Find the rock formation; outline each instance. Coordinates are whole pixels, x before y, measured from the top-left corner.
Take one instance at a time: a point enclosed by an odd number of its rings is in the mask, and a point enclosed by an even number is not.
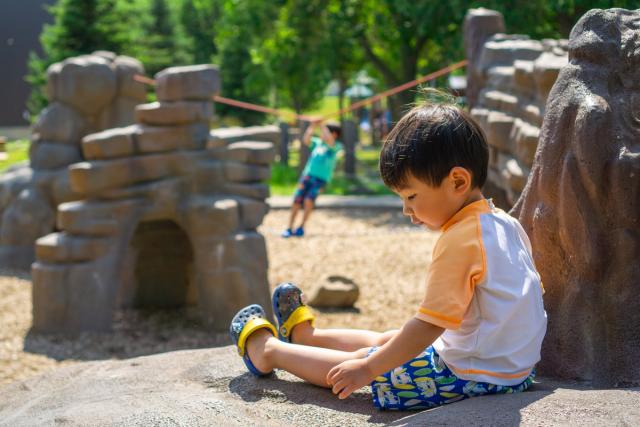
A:
[[[465,20],[465,46],[469,60],[468,71],[471,91],[468,96],[472,115],[479,123],[486,135],[490,148],[489,173],[485,192],[496,199],[498,206],[508,208],[513,205],[523,190],[532,164],[538,141],[539,131],[543,116],[546,99],[561,67],[567,63],[566,40],[533,40],[526,36],[495,33],[504,27],[502,16],[497,12],[484,9],[470,9]]]
[[[483,8],[469,9],[465,17],[463,26],[465,55],[467,59],[467,83],[465,93],[468,107],[474,107],[478,101],[478,95],[485,79],[482,70],[478,65],[480,58],[479,54],[488,38],[495,34],[505,32],[505,26],[503,16],[499,12]]]
[[[329,390],[306,384],[292,375],[279,370],[272,376],[257,378],[248,372],[233,346],[219,348],[177,351],[125,360],[108,360],[75,364],[0,388],[0,426],[15,427],[55,424],[105,426],[187,425],[192,426],[284,426],[324,427],[328,425],[363,426],[459,426],[461,418],[475,426],[595,425],[600,426],[635,425],[640,417],[640,389],[622,390],[596,390],[570,382],[561,383],[544,379],[535,383],[528,392],[477,397],[426,411],[378,411],[373,405],[369,387],[356,391],[347,400],[340,400]]]
[[[269,190],[264,181],[270,177],[270,164],[275,154],[273,144],[266,142],[241,141],[229,143],[222,137],[209,135],[209,121],[212,115],[211,96],[219,90],[218,68],[202,65],[166,69],[156,76],[157,102],[137,106],[135,112],[137,124],[86,135],[82,140],[82,154],[85,161],[69,166],[70,187],[80,200],[63,203],[58,207],[57,227],[60,231],[38,239],[36,247],[37,262],[33,266],[33,326],[36,331],[67,332],[110,329],[114,308],[122,306],[144,306],[167,307],[198,303],[205,320],[218,329],[226,329],[232,316],[241,306],[257,302],[269,307],[266,248],[263,236],[255,231],[268,209],[265,199]]]
[[[99,51],[92,54],[68,59],[50,66],[47,72],[47,96],[50,104],[41,114],[33,128],[29,165],[15,165],[0,177],[0,265],[11,268],[28,269],[34,259],[34,243],[38,238],[55,230],[55,207],[62,202],[78,199],[79,195],[70,189],[67,166],[83,160],[80,143],[84,135],[104,129],[133,123],[134,106],[146,100],[146,90],[144,85],[133,80],[132,75],[144,72],[140,62],[130,57],[116,55],[110,52]]]
[[[529,180],[512,213],[519,218],[532,240],[536,262],[546,290],[545,303],[549,318],[549,327],[543,346],[541,373],[593,381],[598,386],[640,384],[640,261],[640,10],[590,10],[572,29],[569,45],[569,64],[563,68],[549,95],[537,153]]]

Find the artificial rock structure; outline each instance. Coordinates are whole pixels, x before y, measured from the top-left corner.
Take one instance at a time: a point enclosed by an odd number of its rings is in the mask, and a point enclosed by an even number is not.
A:
[[[70,187],[76,200],[59,204],[57,214],[57,231],[36,240],[36,261],[32,266],[33,290],[33,326],[36,331],[53,332],[101,331],[110,329],[114,310],[119,307],[136,306],[171,307],[196,303],[202,310],[204,319],[216,328],[225,329],[233,313],[241,306],[254,302],[268,306],[267,257],[264,239],[256,230],[267,211],[268,186],[262,182],[269,177],[274,152],[273,143],[242,141],[230,143],[222,137],[209,134],[209,124],[212,114],[211,96],[219,90],[218,70],[211,66],[170,67],[156,75],[157,102],[139,105],[135,109],[136,124],[85,135],[81,145],[83,160],[68,167]]]
[[[34,244],[37,238],[54,231],[56,206],[61,203],[80,198],[69,186],[69,174],[67,166],[83,159],[80,141],[84,135],[104,129],[133,123],[133,109],[147,98],[144,85],[133,80],[133,75],[144,72],[140,62],[132,58],[99,51],[92,54],[68,59],[52,65],[47,72],[47,96],[50,104],[41,114],[33,129],[29,165],[14,166],[0,177],[0,266],[27,270],[34,259]]]
[[[549,96],[540,138],[540,144],[528,183],[512,214],[518,216],[532,240],[535,259],[546,289],[545,304],[549,319],[548,330],[543,346],[541,373],[590,380],[597,386],[627,386],[640,384],[640,202],[640,10],[590,10],[572,29],[569,44],[569,64],[563,68]]]
[[[486,193],[495,198],[498,205],[509,209],[517,200],[525,186],[534,158],[548,94],[560,70],[567,62],[567,41],[546,39],[541,41],[533,40],[527,36],[503,34],[504,24],[502,15],[497,12],[485,9],[470,9],[466,16],[464,25],[465,33],[465,46],[469,62],[467,69],[468,83],[468,98],[472,115],[479,123],[486,135],[490,148],[490,163]]]

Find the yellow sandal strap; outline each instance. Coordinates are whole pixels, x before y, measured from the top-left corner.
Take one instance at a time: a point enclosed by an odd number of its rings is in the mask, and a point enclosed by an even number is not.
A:
[[[243,328],[239,336],[237,346],[239,355],[244,357],[246,340],[248,339],[251,334],[260,329],[264,328],[268,329],[275,337],[278,334],[273,324],[267,320],[263,318],[255,318],[248,321]]]
[[[313,327],[315,316],[307,306],[301,305],[291,314],[285,323],[280,326],[280,334],[286,337],[288,337],[295,326],[305,321],[309,321]]]

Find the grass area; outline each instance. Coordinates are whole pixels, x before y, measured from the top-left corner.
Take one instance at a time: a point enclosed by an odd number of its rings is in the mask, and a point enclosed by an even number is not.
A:
[[[29,151],[30,141],[25,139],[17,140],[6,142],[5,146],[8,156],[6,160],[0,160],[0,172],[4,171],[12,165],[23,161],[28,160],[29,156],[28,151]]]

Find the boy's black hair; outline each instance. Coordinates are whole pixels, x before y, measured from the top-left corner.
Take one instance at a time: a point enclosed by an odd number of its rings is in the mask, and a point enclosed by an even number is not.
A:
[[[484,134],[478,124],[465,112],[455,105],[445,104],[425,104],[412,109],[397,123],[386,139],[380,154],[379,167],[381,176],[386,186],[393,189],[401,189],[406,186],[409,172],[418,179],[434,187],[438,187],[453,167],[459,166],[469,170],[472,174],[472,187],[482,188],[486,180],[488,164],[488,148]]]
[[[339,139],[341,135],[341,127],[339,123],[337,123],[331,122],[326,125],[329,131],[336,134],[336,139]]]

